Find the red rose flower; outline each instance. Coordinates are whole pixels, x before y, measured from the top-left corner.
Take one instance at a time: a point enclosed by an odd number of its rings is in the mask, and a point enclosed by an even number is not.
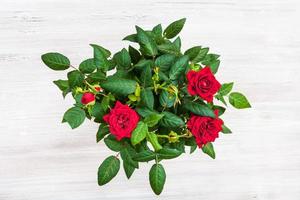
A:
[[[222,129],[223,122],[222,120],[218,118],[218,110],[215,110],[215,112],[216,118],[214,118],[203,116],[192,115],[188,122],[187,121],[187,126],[188,128],[194,136],[196,140],[197,145],[201,148],[206,144],[209,142],[214,142],[217,137],[218,139],[219,134],[218,134]]]
[[[127,105],[123,105],[121,102],[117,101],[114,108],[110,110],[110,113],[104,116],[103,119],[105,122],[109,124],[109,127],[111,134],[115,135],[117,140],[120,140],[125,137],[130,139],[132,131],[136,128],[136,127],[139,120],[139,117],[137,113]]]
[[[88,105],[95,103],[95,94],[94,94],[90,92],[87,92],[83,94],[81,99],[81,103],[85,105],[90,104]]]
[[[187,73],[188,86],[188,90],[189,94],[193,96],[196,95],[200,96],[203,99],[211,103],[213,99],[213,95],[220,89],[221,85],[215,78],[210,69],[207,65],[206,67],[201,70],[197,72],[192,70]]]

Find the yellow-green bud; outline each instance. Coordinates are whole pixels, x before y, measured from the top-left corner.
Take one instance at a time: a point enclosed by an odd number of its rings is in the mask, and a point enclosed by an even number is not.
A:
[[[173,131],[172,130],[169,134],[169,143],[175,143],[179,141],[179,138],[177,133]]]

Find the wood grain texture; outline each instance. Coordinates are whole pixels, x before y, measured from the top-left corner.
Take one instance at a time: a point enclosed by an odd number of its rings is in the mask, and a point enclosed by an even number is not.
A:
[[[239,111],[229,108],[224,118],[228,126],[235,132],[231,135],[223,135],[215,142],[216,160],[212,160],[200,151],[192,155],[186,155],[178,159],[164,162],[168,179],[165,188],[159,199],[170,200],[176,199],[189,200],[199,199],[246,200],[254,199],[265,200],[300,200],[300,90],[300,28],[298,20],[300,16],[300,2],[296,0],[270,0],[266,1],[254,0],[214,0],[206,1],[188,0],[150,0],[146,1],[134,0],[121,1],[111,0],[14,0],[1,0],[0,13],[0,112],[0,200],[58,200],[135,199],[143,200],[155,198],[150,188],[147,175],[151,165],[142,165],[128,182],[123,171],[109,184],[98,188],[96,179],[97,169],[102,160],[112,154],[102,143],[95,144],[96,125],[88,121],[80,128],[72,131],[68,126],[60,123],[63,113],[73,103],[69,96],[64,102],[60,93],[51,81],[65,77],[65,73],[51,71],[41,63],[40,54],[49,51],[60,51],[71,59],[74,65],[78,65],[82,59],[90,57],[93,53],[88,43],[97,43],[115,51],[128,44],[120,41],[125,35],[133,32],[135,23],[148,29],[160,22],[165,26],[170,22],[181,17],[187,17],[187,22],[182,34],[184,48],[194,45],[210,46],[211,50],[222,55],[221,67],[217,77],[222,82],[235,81],[235,90],[244,92],[252,102],[253,109]]]

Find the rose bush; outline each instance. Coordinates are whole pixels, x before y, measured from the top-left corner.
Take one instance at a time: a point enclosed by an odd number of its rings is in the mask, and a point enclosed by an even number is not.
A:
[[[155,161],[149,172],[149,179],[152,190],[158,195],[162,192],[166,179],[166,173],[162,164],[167,159],[173,159],[186,152],[188,146],[191,154],[198,148],[211,157],[215,159],[215,151],[212,143],[219,137],[220,132],[227,134],[231,132],[220,117],[225,112],[228,102],[234,107],[240,109],[249,108],[250,104],[245,96],[238,92],[232,92],[233,82],[221,84],[217,79],[216,74],[220,64],[219,55],[209,52],[209,48],[199,46],[195,46],[182,52],[181,47],[181,38],[177,36],[184,26],[185,19],[181,19],[169,24],[164,31],[160,24],[148,31],[136,26],[136,33],[126,36],[123,40],[133,42],[139,49],[131,45],[117,52],[113,56],[108,49],[92,43],[93,57],[84,60],[76,68],[67,57],[59,53],[52,52],[42,55],[42,61],[50,68],[57,71],[71,69],[65,80],[59,79],[54,82],[62,92],[64,98],[70,92],[75,101],[73,106],[65,112],[62,122],[66,122],[74,129],[81,125],[86,118],[100,124],[96,136],[97,143],[103,140],[107,147],[117,153],[104,160],[98,169],[98,185],[103,185],[112,180],[119,172],[121,161],[126,175],[129,180],[135,170],[139,168],[139,163]]]

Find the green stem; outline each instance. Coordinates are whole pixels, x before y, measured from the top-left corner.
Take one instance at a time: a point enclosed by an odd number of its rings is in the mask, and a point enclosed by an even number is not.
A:
[[[167,135],[157,135],[157,137],[161,138],[165,138],[169,139],[169,136]]]

